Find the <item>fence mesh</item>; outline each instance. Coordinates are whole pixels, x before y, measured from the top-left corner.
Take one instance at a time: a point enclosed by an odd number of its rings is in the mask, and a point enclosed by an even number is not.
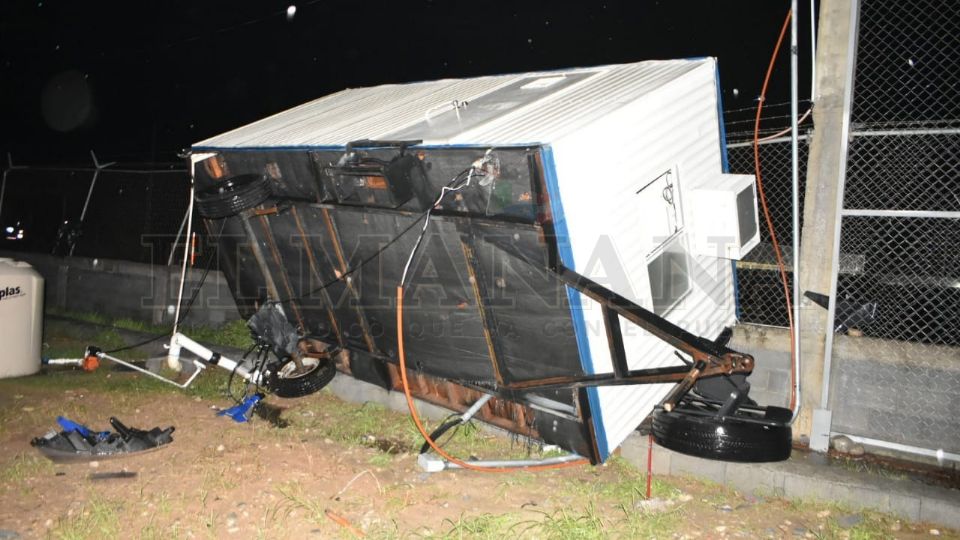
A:
[[[737,262],[739,316],[740,322],[786,327],[788,323],[783,285],[781,281],[769,232],[761,209],[759,209],[761,243],[742,260]],[[774,229],[789,272],[792,263],[792,191],[791,146],[790,138],[785,137],[759,143],[759,153],[764,190]],[[755,174],[753,143],[746,140],[752,137],[752,133],[736,133],[731,135],[730,140],[741,140],[728,144],[728,159],[730,172],[737,174]],[[799,142],[800,214],[802,223],[802,205],[805,182],[808,151],[808,138],[802,135]],[[792,288],[792,274],[788,274],[790,282]]]
[[[87,170],[59,170],[26,167],[8,170],[6,178],[0,220],[6,234],[0,240],[0,249],[68,255],[73,242],[73,255],[165,264],[188,205],[189,176],[183,171],[168,171],[125,173],[105,169],[100,172],[91,191],[94,172]],[[90,200],[82,225],[80,219],[89,192]]]
[[[840,241],[841,259],[859,261],[838,275],[836,326],[849,337],[837,337],[833,351],[831,402],[834,431],[917,447],[960,453],[960,270],[960,91],[960,70],[955,59],[960,55],[960,3],[950,0],[861,0],[854,93]],[[864,318],[861,309],[875,306],[875,316]]]

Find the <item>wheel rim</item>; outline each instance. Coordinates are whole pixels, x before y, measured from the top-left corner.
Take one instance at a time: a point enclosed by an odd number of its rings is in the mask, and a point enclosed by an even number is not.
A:
[[[297,366],[295,361],[291,360],[281,366],[277,373],[277,378],[284,380],[291,380],[304,377],[316,371],[320,365],[320,360],[312,357],[304,357],[300,360],[304,367],[302,371],[297,371]]]

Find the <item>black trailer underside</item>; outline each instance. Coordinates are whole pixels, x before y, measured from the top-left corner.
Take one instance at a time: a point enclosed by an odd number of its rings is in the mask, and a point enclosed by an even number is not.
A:
[[[491,181],[480,182],[447,197],[434,213],[409,275],[404,304],[404,336],[408,367],[417,376],[414,395],[459,410],[467,408],[479,389],[498,395],[480,418],[597,460],[584,389],[508,390],[511,382],[583,376],[565,285],[550,269],[556,265],[556,248],[543,180],[539,147],[496,148],[497,176]],[[416,148],[425,187],[396,209],[378,184],[343,202],[328,172],[343,159],[344,150],[265,149],[261,150],[216,150],[216,156],[196,165],[195,178],[198,193],[212,188],[228,176],[268,175],[274,195],[243,215],[205,220],[206,232],[219,243],[219,260],[244,318],[250,317],[265,301],[279,300],[289,320],[310,338],[351,351],[348,370],[356,378],[394,389],[398,388],[395,288],[419,231],[418,220],[445,184],[485,154],[486,148]],[[364,150],[364,155],[386,161],[398,156],[395,148]]]

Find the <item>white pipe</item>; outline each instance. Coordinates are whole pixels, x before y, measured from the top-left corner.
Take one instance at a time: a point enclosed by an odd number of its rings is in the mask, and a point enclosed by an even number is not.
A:
[[[492,468],[520,468],[548,465],[560,464],[583,459],[581,456],[574,454],[569,454],[563,456],[541,459],[543,460],[500,460],[478,461],[470,461],[469,464],[473,466]],[[462,468],[461,466],[447,461],[433,454],[428,453],[418,454],[418,465],[427,472],[438,472],[448,469],[458,469]]]
[[[956,211],[937,211],[915,210],[890,210],[868,209],[841,209],[841,216],[881,217],[910,218],[950,219],[960,219],[960,212]]]
[[[933,135],[955,135],[960,134],[960,128],[929,128],[927,129],[873,130],[856,130],[851,132],[851,136],[866,137],[912,136]]]
[[[801,376],[800,309],[800,237],[799,214],[799,161],[798,126],[798,0],[792,0],[791,35],[791,137],[792,171],[792,236],[793,290],[793,319],[794,325],[792,338],[794,351],[793,366],[794,371],[793,390],[795,398],[792,420],[796,418],[799,412],[801,400],[800,383]]]
[[[485,394],[480,398],[466,411],[462,414],[460,419],[461,423],[465,423],[469,421],[493,396],[492,394]]]
[[[188,380],[182,384],[177,383],[174,381],[132,364],[111,356],[100,351],[96,356],[102,360],[108,360],[149,376],[177,387],[181,389],[186,389],[206,366],[200,362],[194,359],[195,370]]]
[[[189,259],[190,239],[192,231],[192,222],[194,203],[195,184],[191,178],[188,208],[187,213],[187,223],[186,240],[184,246],[184,252],[176,306],[173,324],[172,334],[169,352],[167,360],[168,367],[172,369],[179,369],[179,347],[176,347],[174,343],[179,330],[180,314],[187,269],[187,263]]]
[[[261,375],[259,371],[250,371],[239,362],[218,354],[206,347],[181,333],[176,333],[171,340],[171,350],[174,343],[177,348],[177,358],[181,349],[185,349],[189,351],[207,362],[216,366],[235,373],[246,380],[254,383],[258,382]]]
[[[69,358],[58,358],[54,359],[42,359],[42,363],[45,365],[60,366],[68,366],[81,367],[84,361],[83,359]]]
[[[583,459],[582,457],[576,454],[568,454],[568,455],[549,458],[538,460],[506,460],[470,461],[470,465],[482,467],[501,468],[519,468],[544,465],[560,464]],[[454,463],[446,462],[446,468],[451,469],[458,469],[462,467]]]
[[[767,139],[762,139],[758,141],[758,145],[774,144],[788,142],[792,140],[791,137],[784,136],[782,137]],[[731,143],[727,145],[727,148],[753,147],[753,141],[742,141],[744,142]],[[808,135],[804,134],[796,136],[798,140],[808,140]]]
[[[836,432],[831,432],[831,437],[839,435],[843,435],[860,444],[893,450],[906,453],[936,458],[939,464],[943,466],[943,462],[948,460],[960,463],[960,454],[946,452],[942,449],[935,450],[923,448],[897,443]]]
[[[816,15],[815,4],[816,0],[810,0],[809,4],[810,8],[810,38],[811,72],[811,78],[810,101],[812,107],[816,101],[816,97],[815,93],[816,85]]]
[[[170,252],[168,258],[167,266],[171,266],[172,264],[176,249],[176,245],[179,241],[182,235],[184,227],[185,227],[190,213],[191,213],[189,209],[185,214],[178,229],[174,244],[171,247]]]

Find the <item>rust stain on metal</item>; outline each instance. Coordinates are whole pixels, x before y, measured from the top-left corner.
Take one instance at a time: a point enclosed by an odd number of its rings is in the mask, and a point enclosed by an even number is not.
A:
[[[490,329],[487,323],[487,315],[485,311],[484,304],[478,285],[478,279],[472,264],[473,256],[472,249],[465,243],[461,241],[461,246],[469,276],[469,280],[472,287],[478,310],[488,351],[489,356],[496,382],[502,385],[504,381],[500,368],[493,341]]]
[[[259,220],[265,232],[265,239],[277,266],[280,270],[280,277],[287,294],[287,298],[301,329],[306,328],[301,312],[294,299],[294,295],[289,280],[288,276],[281,259],[272,230],[266,217],[260,216]]]
[[[336,229],[328,210],[323,207],[322,212],[326,227],[330,236],[334,251],[340,266],[340,270],[337,275],[342,277],[348,268],[346,262]],[[343,281],[346,287],[358,302],[356,310],[359,323],[363,337],[369,351],[375,354],[378,352],[367,325],[367,321],[359,305],[360,299],[359,295],[355,291],[349,278],[344,278]]]
[[[319,282],[323,283],[322,275],[319,272],[312,246],[306,233],[298,213],[296,207],[292,207],[291,212],[300,236],[303,241],[309,264],[312,273]],[[332,301],[325,288],[320,290],[326,305],[326,311],[330,322],[334,331],[338,343],[341,347],[344,345],[338,322],[332,308]]]
[[[412,394],[419,399],[457,411],[464,411],[485,394],[471,388],[427,375],[420,374],[410,378]],[[521,404],[495,397],[477,412],[476,418],[501,428],[533,438],[540,438],[539,432],[532,426],[532,420],[536,412]],[[398,365],[390,363],[388,367],[393,390],[402,391]]]

